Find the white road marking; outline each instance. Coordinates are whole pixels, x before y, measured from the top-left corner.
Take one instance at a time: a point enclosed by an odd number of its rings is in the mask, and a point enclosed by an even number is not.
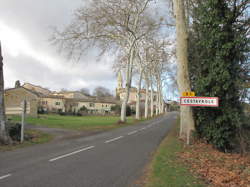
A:
[[[144,127],[139,130],[145,130],[147,128]]]
[[[8,175],[1,176],[0,179],[1,180],[11,176],[11,174],[6,174]]]
[[[136,129],[135,131],[133,131],[127,134],[130,135],[134,134],[138,132]]]
[[[69,153],[58,157],[48,160],[51,162],[58,160],[62,158],[63,158],[76,154],[81,152],[84,151],[94,148],[96,146],[90,146],[85,148]]]
[[[105,143],[109,143],[117,140],[123,138],[123,136],[118,136],[120,137],[115,138],[105,141]]]

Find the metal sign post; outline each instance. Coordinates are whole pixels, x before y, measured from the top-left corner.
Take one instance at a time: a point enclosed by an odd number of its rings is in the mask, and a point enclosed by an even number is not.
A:
[[[26,100],[24,100],[21,105],[22,105],[22,115],[21,130],[21,135],[20,142],[23,143],[24,139],[24,130],[25,116],[26,112],[27,104]]]

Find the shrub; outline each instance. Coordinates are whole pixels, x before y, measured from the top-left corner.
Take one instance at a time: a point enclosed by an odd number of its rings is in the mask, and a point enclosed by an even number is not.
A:
[[[84,106],[82,106],[79,111],[82,112],[87,112],[89,110]]]
[[[20,141],[21,137],[21,124],[17,123],[13,124],[14,123],[9,123],[7,126],[7,130],[9,134],[9,135],[13,141]]]
[[[78,116],[82,116],[82,113],[78,112],[74,115]]]
[[[209,0],[205,1],[197,1],[197,5],[194,9],[193,14],[193,27],[190,31],[189,44],[190,77],[193,89],[197,95],[211,97],[219,97],[219,108],[208,108],[194,107],[194,114],[196,122],[196,127],[198,135],[209,143],[213,144],[216,148],[222,151],[227,151],[233,148],[232,144],[240,132],[242,125],[242,114],[243,112],[240,101],[242,97],[243,87],[245,79],[243,72],[248,72],[243,68],[246,64],[249,50],[249,38],[247,38],[244,26],[244,19],[243,12],[237,8],[233,9],[230,4],[230,1],[222,0]],[[239,19],[242,23],[237,21]]]
[[[118,115],[121,113],[121,106],[119,105],[113,105],[115,106],[111,106],[111,111]]]

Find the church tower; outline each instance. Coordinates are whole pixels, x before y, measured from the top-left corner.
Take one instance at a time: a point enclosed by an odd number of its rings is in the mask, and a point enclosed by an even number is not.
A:
[[[121,70],[118,74],[117,83],[117,89],[119,89],[123,88],[123,80],[121,72]]]
[[[120,94],[122,90],[123,86],[123,80],[121,70],[118,74],[117,81],[116,96],[119,100],[120,98]]]

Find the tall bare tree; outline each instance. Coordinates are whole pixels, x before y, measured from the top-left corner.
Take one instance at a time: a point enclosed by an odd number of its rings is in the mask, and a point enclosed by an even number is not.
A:
[[[173,0],[174,6],[174,12],[176,19],[177,44],[177,48],[176,52],[177,56],[177,62],[178,66],[177,71],[177,80],[180,94],[187,91],[191,91],[189,76],[188,67],[188,40],[187,23],[187,19],[185,13],[185,11],[184,0]],[[181,106],[180,113],[180,137],[182,138],[186,138],[187,142],[187,144],[190,144],[190,140],[191,132],[195,130],[192,108],[188,106]]]
[[[150,12],[146,10],[151,0],[129,0],[125,1],[121,0],[92,0],[87,6],[79,9],[75,12],[75,18],[71,24],[62,31],[55,30],[55,34],[53,40],[60,45],[61,49],[69,51],[69,56],[78,56],[78,58],[91,47],[97,47],[101,50],[101,54],[107,51],[113,50],[124,53],[128,56],[126,66],[126,85],[125,89],[126,93],[122,104],[121,115],[121,121],[126,122],[126,106],[128,101],[132,78],[132,71],[134,66],[135,48],[136,43],[146,35],[154,30],[156,26],[156,22],[150,14]]]

